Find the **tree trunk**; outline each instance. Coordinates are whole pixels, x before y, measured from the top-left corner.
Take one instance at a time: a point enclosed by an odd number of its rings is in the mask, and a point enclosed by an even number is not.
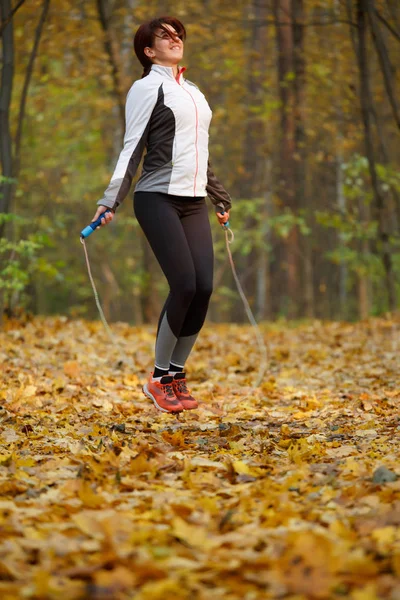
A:
[[[12,21],[13,17],[20,7],[24,4],[25,0],[19,0],[14,8],[10,9],[7,14],[7,1],[8,0],[2,0],[3,3],[5,7],[6,16],[5,17],[1,16],[0,33],[1,36],[6,26]]]
[[[1,38],[2,42],[2,64],[0,98],[0,158],[3,177],[11,179],[13,163],[12,158],[12,141],[10,131],[10,109],[12,92],[14,69],[13,21],[12,18],[2,30]],[[10,210],[11,198],[11,181],[0,181],[0,213],[8,213]],[[6,21],[11,11],[11,0],[2,0],[0,3],[0,13],[2,25]],[[2,237],[4,230],[4,224],[0,224],[0,237]]]
[[[276,25],[276,35],[278,55],[278,74],[279,92],[281,104],[280,109],[281,116],[280,155],[279,171],[280,175],[280,195],[284,205],[291,209],[293,214],[297,213],[295,150],[295,136],[296,127],[294,110],[293,59],[293,29],[291,25],[292,5],[291,0],[274,0],[274,9]],[[286,259],[285,263],[287,288],[288,317],[295,318],[299,313],[298,299],[299,295],[299,270],[298,266],[300,253],[298,228],[293,226],[286,240],[285,249]]]
[[[243,149],[243,158],[244,172],[241,178],[240,197],[250,201],[255,199],[259,200],[264,197],[267,189],[265,164],[267,157],[265,127],[265,123],[262,116],[262,108],[264,100],[264,86],[266,74],[267,36],[267,28],[264,23],[267,13],[267,7],[266,0],[251,0],[249,15],[247,55],[247,100],[248,112],[246,116],[246,128]],[[266,280],[269,263],[263,244],[264,240],[261,240],[261,245],[253,248],[249,255],[243,257],[238,266],[242,273],[242,282],[246,296],[256,298],[256,311],[259,318],[265,318],[264,306],[269,305],[269,299],[261,297],[268,292]],[[264,225],[253,217],[248,217],[243,227],[248,231]],[[238,297],[236,311],[238,318],[247,318],[243,314],[243,305]],[[265,207],[260,208],[265,217]],[[247,273],[248,277],[243,277]]]
[[[346,210],[346,198],[344,194],[343,169],[342,166],[344,161],[341,149],[342,139],[341,134],[337,135],[336,154],[336,195],[338,207],[343,218],[345,218]],[[346,261],[341,260],[339,267],[339,312],[338,317],[344,319],[347,317],[347,289],[348,269]],[[338,235],[340,247],[344,249],[345,247],[345,243],[343,233],[339,231]]]
[[[305,129],[305,109],[306,71],[304,38],[305,34],[304,20],[305,22],[304,0],[296,0],[292,5],[293,56],[294,86],[295,147],[294,152],[294,160],[296,196],[296,206],[306,210],[312,208],[309,204],[309,199],[306,193],[307,189],[308,162],[307,145]],[[315,314],[314,303],[313,272],[312,244],[310,236],[305,236],[298,242],[301,248],[304,314],[309,318],[314,318]]]
[[[374,0],[369,0],[368,7],[368,15],[374,43],[378,57],[391,110],[398,129],[400,129],[400,111],[396,99],[396,92],[395,88],[396,80],[396,72],[395,68],[391,62],[387,48],[386,37],[389,34],[387,28],[382,31],[378,21],[381,17],[380,12],[376,9]],[[391,231],[397,234],[400,226],[400,195],[395,187],[391,185],[391,202],[388,203],[387,210],[391,227]],[[379,144],[380,158],[380,162],[386,165],[390,164],[389,154],[386,141],[385,136],[382,132],[382,126],[379,117],[378,112],[374,109],[373,117],[377,130]],[[385,122],[385,115],[383,119]]]
[[[362,264],[358,274],[358,297],[359,319],[367,319],[370,313],[370,293],[371,287],[367,269],[366,267],[370,250],[369,245],[369,240],[364,238],[359,242],[359,249],[362,259]],[[370,221],[369,208],[365,203],[363,198],[360,198],[358,207],[359,215],[359,222],[365,225]]]
[[[382,73],[386,91],[397,127],[400,129],[400,112],[397,104],[394,86],[395,82],[395,70],[391,62],[386,46],[376,15],[375,0],[366,0],[365,4],[367,7],[370,26],[374,43],[377,53]]]
[[[116,43],[109,26],[110,12],[109,0],[97,0],[97,5],[100,23],[104,33],[104,46],[105,50],[108,55],[110,64],[112,69],[112,74],[114,94],[117,104],[119,118],[123,132],[125,128],[125,102],[124,95],[122,91],[118,53],[116,49]]]
[[[396,310],[396,295],[395,291],[393,269],[387,224],[385,212],[384,200],[381,192],[376,169],[376,163],[375,152],[371,127],[371,119],[372,99],[370,88],[368,62],[366,40],[367,31],[366,26],[366,18],[368,10],[368,0],[357,0],[357,56],[359,72],[360,97],[362,118],[364,129],[364,138],[374,199],[375,214],[378,224],[378,231],[380,246],[380,250],[385,273],[385,280],[389,306],[390,310]]]
[[[27,97],[36,57],[44,25],[48,12],[50,4],[50,0],[44,0],[43,5],[42,12],[36,29],[34,41],[27,68],[23,87],[21,95],[16,137],[15,140],[15,153],[13,169],[13,175],[15,179],[18,179],[20,170],[21,156],[21,147],[23,124],[24,120]]]
[[[262,210],[261,238],[263,243],[262,247],[258,250],[258,262],[256,288],[256,315],[258,320],[272,319],[271,284],[271,280],[269,250],[272,246],[271,233],[267,219],[271,215],[273,210],[272,193],[272,160],[268,158],[265,162],[265,189],[264,193],[265,201]]]

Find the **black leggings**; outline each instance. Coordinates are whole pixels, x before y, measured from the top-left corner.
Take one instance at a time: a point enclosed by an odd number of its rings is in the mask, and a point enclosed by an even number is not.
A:
[[[206,317],[213,284],[213,246],[207,206],[204,198],[182,197],[153,192],[135,192],[134,197],[134,209],[135,215],[167,279],[170,289],[169,293],[161,313],[158,325],[155,352],[155,365],[161,369],[168,369],[171,363],[183,368]]]

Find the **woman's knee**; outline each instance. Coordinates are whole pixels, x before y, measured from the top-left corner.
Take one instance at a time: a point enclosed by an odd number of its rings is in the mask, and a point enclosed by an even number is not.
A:
[[[183,278],[181,282],[177,285],[171,291],[175,298],[179,298],[180,302],[185,305],[190,304],[196,294],[196,283],[195,279],[187,278]]]
[[[214,283],[205,281],[203,282],[198,282],[196,288],[196,296],[198,296],[205,299],[209,299],[211,296],[213,292],[213,284]]]

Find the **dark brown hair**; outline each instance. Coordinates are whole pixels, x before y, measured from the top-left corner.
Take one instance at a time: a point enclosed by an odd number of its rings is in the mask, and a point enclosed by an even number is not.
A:
[[[142,78],[148,75],[151,69],[152,63],[151,59],[145,54],[144,50],[147,46],[152,48],[157,29],[163,29],[172,39],[173,35],[166,25],[173,27],[176,32],[176,34],[183,42],[186,38],[186,31],[184,25],[177,18],[166,16],[151,20],[142,24],[135,33],[134,40],[134,49],[138,59],[144,68]]]

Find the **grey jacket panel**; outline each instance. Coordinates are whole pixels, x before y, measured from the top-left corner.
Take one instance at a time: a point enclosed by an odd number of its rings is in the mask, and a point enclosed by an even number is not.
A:
[[[143,171],[139,180],[135,187],[135,191],[147,192],[150,191],[168,194],[172,170],[172,162],[170,162],[165,164],[154,170],[149,172]]]

